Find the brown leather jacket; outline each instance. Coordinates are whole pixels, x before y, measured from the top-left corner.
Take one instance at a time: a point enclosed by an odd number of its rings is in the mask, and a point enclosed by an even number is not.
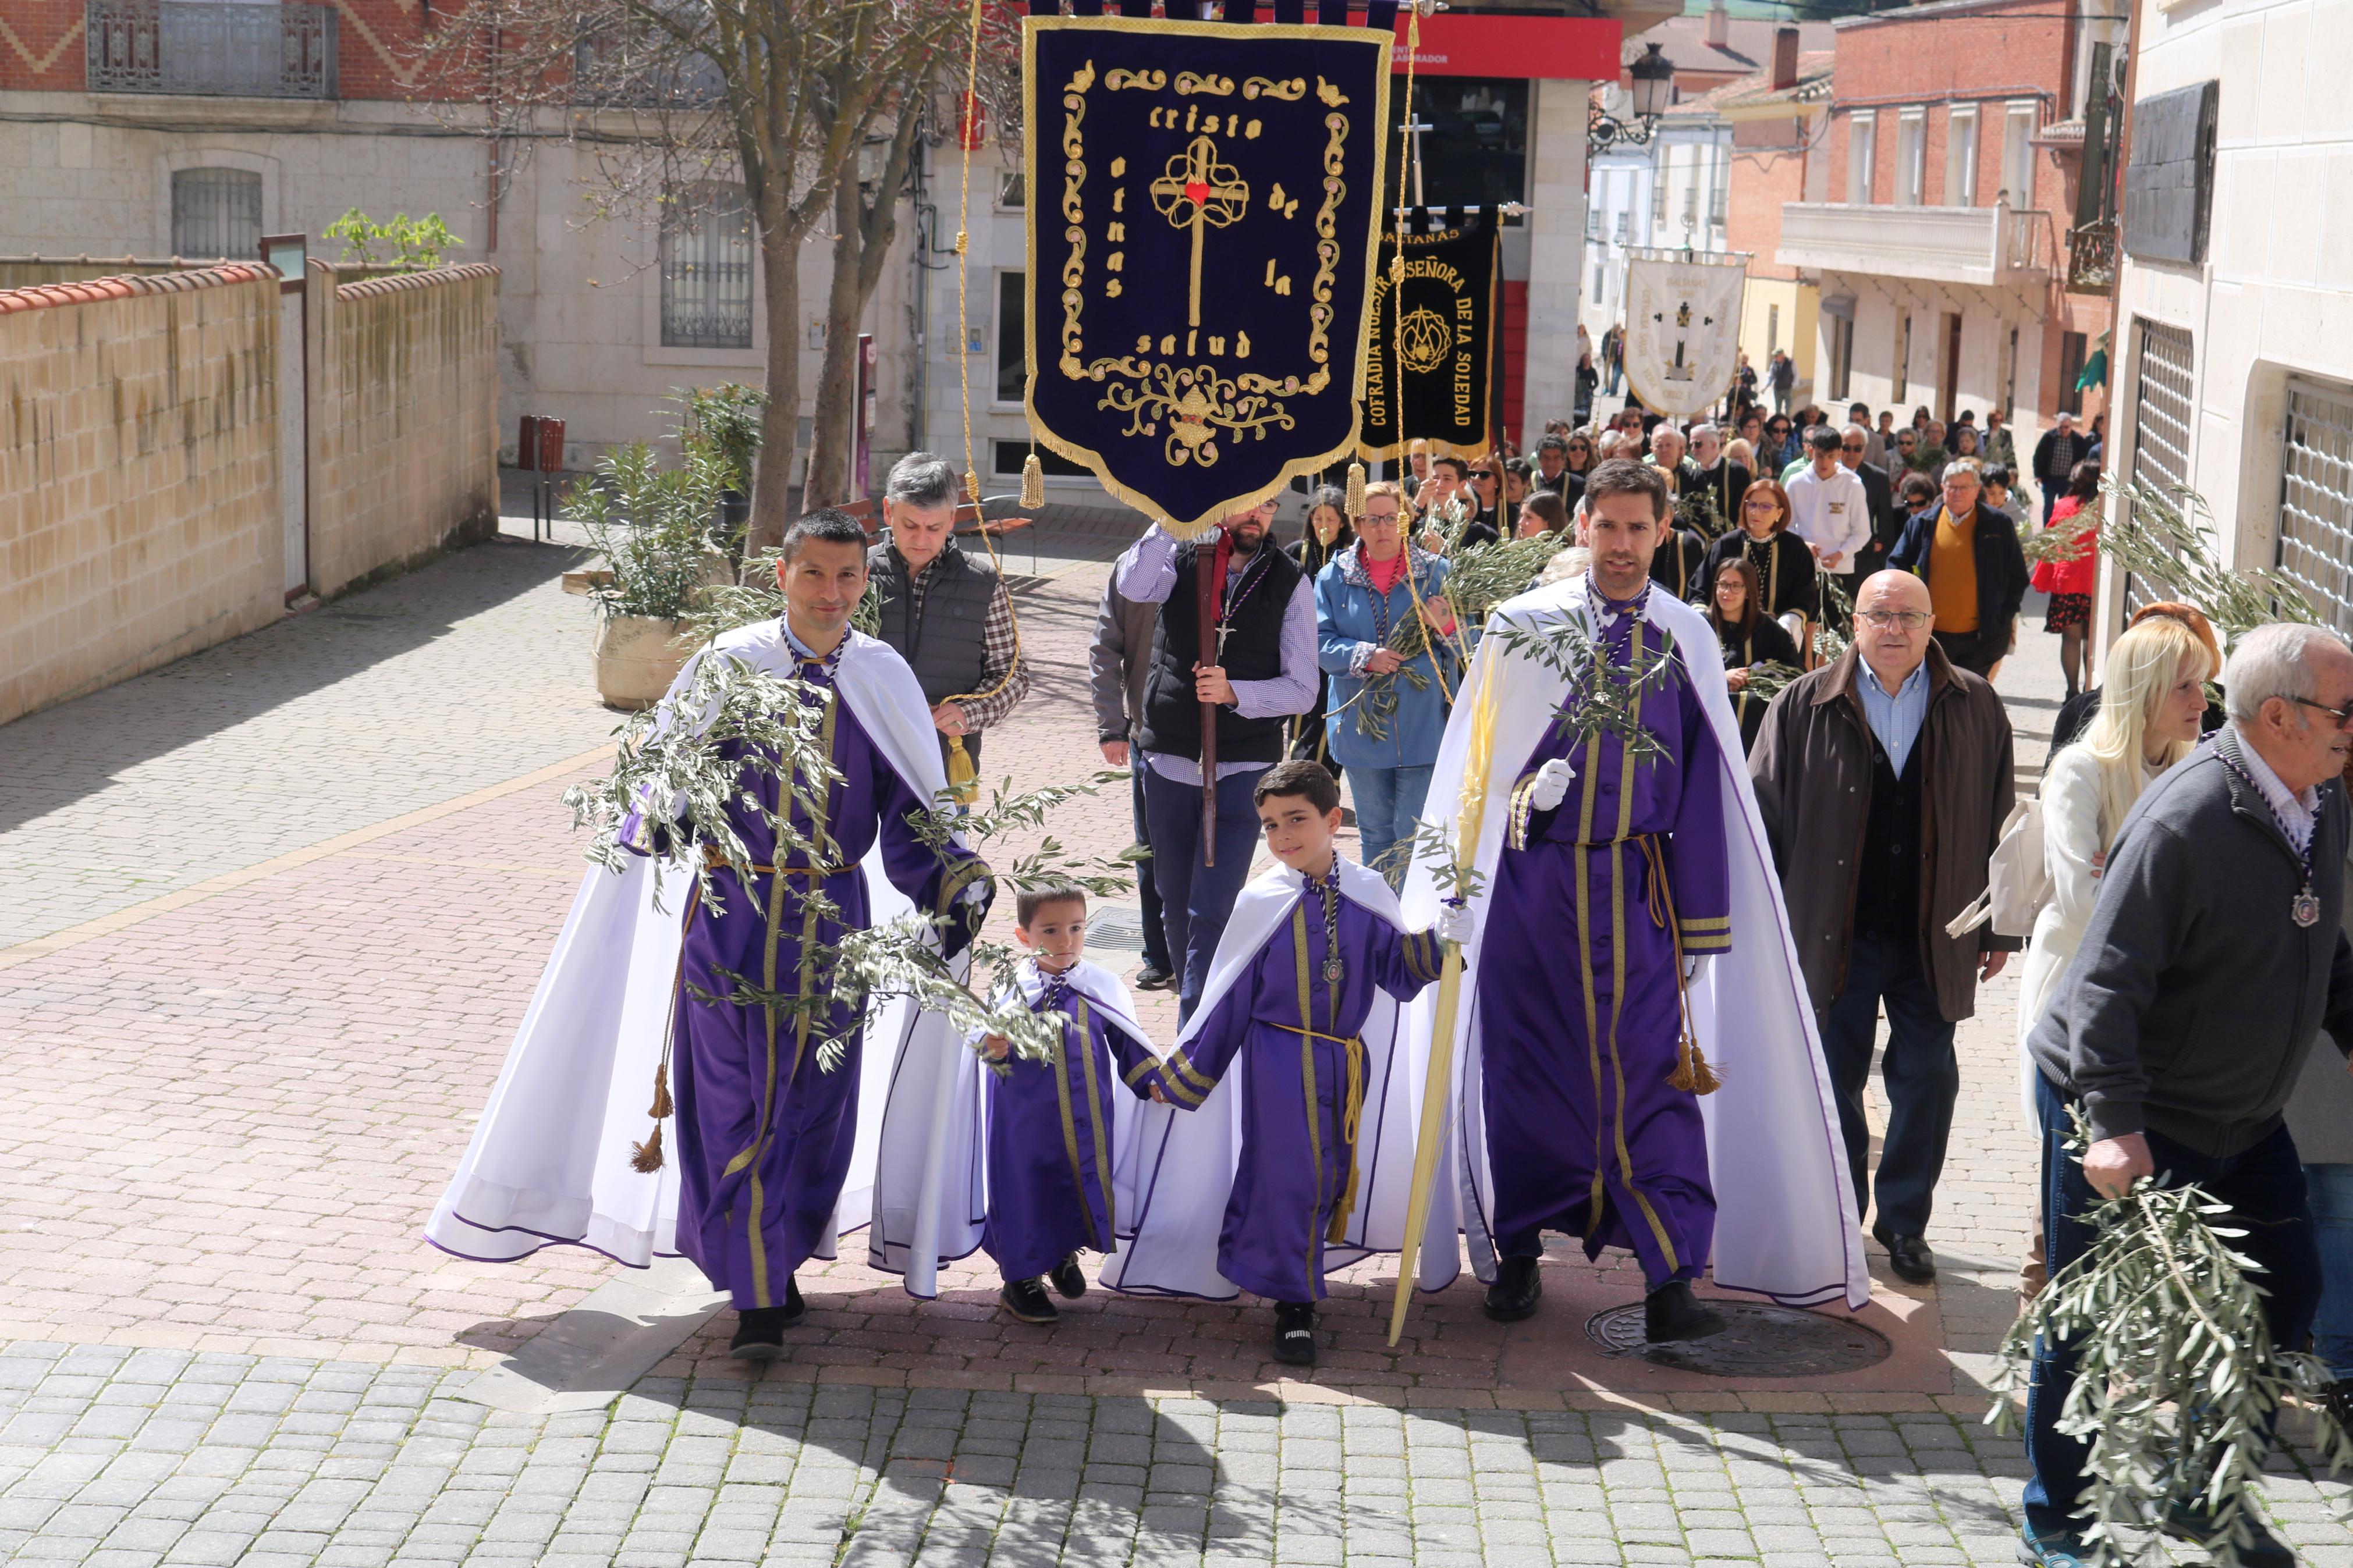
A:
[[[1852,648],[1836,662],[1801,676],[1775,697],[1749,759],[1755,791],[1780,878],[1802,972],[1816,1008],[1828,1008],[1845,984],[1857,880],[1873,784],[1873,742],[1856,683],[1861,658]],[[1959,939],[1947,937],[1944,926],[1988,885],[1989,860],[2013,803],[2012,731],[2003,704],[1986,680],[1954,667],[1932,642],[1926,653],[1931,691],[1914,763],[1923,768],[1922,949],[1943,1017],[1954,1023],[1973,1016],[1978,961],[1988,951],[2017,952],[2024,943],[1981,928]]]

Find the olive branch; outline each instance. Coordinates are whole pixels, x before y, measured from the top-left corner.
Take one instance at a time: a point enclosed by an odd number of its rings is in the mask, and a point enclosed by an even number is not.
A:
[[[2274,1346],[2263,1308],[2262,1267],[2230,1245],[2247,1232],[2226,1225],[2232,1210],[2195,1184],[2168,1189],[2144,1179],[2127,1194],[2101,1202],[2084,1217],[2094,1232],[2090,1249],[2053,1275],[2003,1339],[1992,1381],[1996,1396],[1987,1422],[2006,1431],[2014,1415],[2012,1399],[2029,1384],[2037,1342],[2070,1341],[2077,1356],[2077,1375],[2056,1424],[2063,1434],[2090,1441],[2084,1529],[2100,1563],[2148,1561],[2155,1545],[2132,1550],[2117,1532],[2155,1528],[2169,1510],[2198,1510],[2232,1557],[2250,1542],[2248,1485],[2259,1475],[2277,1414],[2291,1396],[2319,1412],[2318,1447],[2332,1470],[2353,1459],[2353,1440],[2324,1409],[2331,1373],[2316,1356]],[[2070,1152],[2079,1157],[2090,1139],[2079,1111]]]

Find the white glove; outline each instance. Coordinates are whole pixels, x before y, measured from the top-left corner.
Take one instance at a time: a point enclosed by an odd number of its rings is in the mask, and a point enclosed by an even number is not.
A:
[[[1691,953],[1683,956],[1683,974],[1686,984],[1695,984],[1703,976],[1708,964],[1715,955],[1712,953]]]
[[[1574,766],[1566,759],[1554,759],[1545,763],[1536,773],[1530,795],[1531,804],[1535,810],[1549,811],[1556,809],[1565,798],[1575,773]]]
[[[1474,934],[1475,925],[1470,908],[1465,904],[1443,906],[1436,920],[1434,930],[1441,940],[1460,945],[1467,945]]]

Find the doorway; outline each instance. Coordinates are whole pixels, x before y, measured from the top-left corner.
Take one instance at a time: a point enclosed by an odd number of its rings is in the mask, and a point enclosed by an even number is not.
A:
[[[1944,317],[1945,328],[1938,388],[1939,407],[1936,417],[1949,425],[1957,416],[1958,366],[1961,353],[1962,318],[1957,312],[1947,312]]]

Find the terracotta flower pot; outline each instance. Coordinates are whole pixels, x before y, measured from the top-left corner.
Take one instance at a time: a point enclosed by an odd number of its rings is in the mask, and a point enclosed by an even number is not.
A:
[[[609,616],[601,621],[595,647],[596,679],[601,700],[608,707],[630,711],[646,708],[661,699],[696,647],[696,638],[673,620],[636,616]]]

